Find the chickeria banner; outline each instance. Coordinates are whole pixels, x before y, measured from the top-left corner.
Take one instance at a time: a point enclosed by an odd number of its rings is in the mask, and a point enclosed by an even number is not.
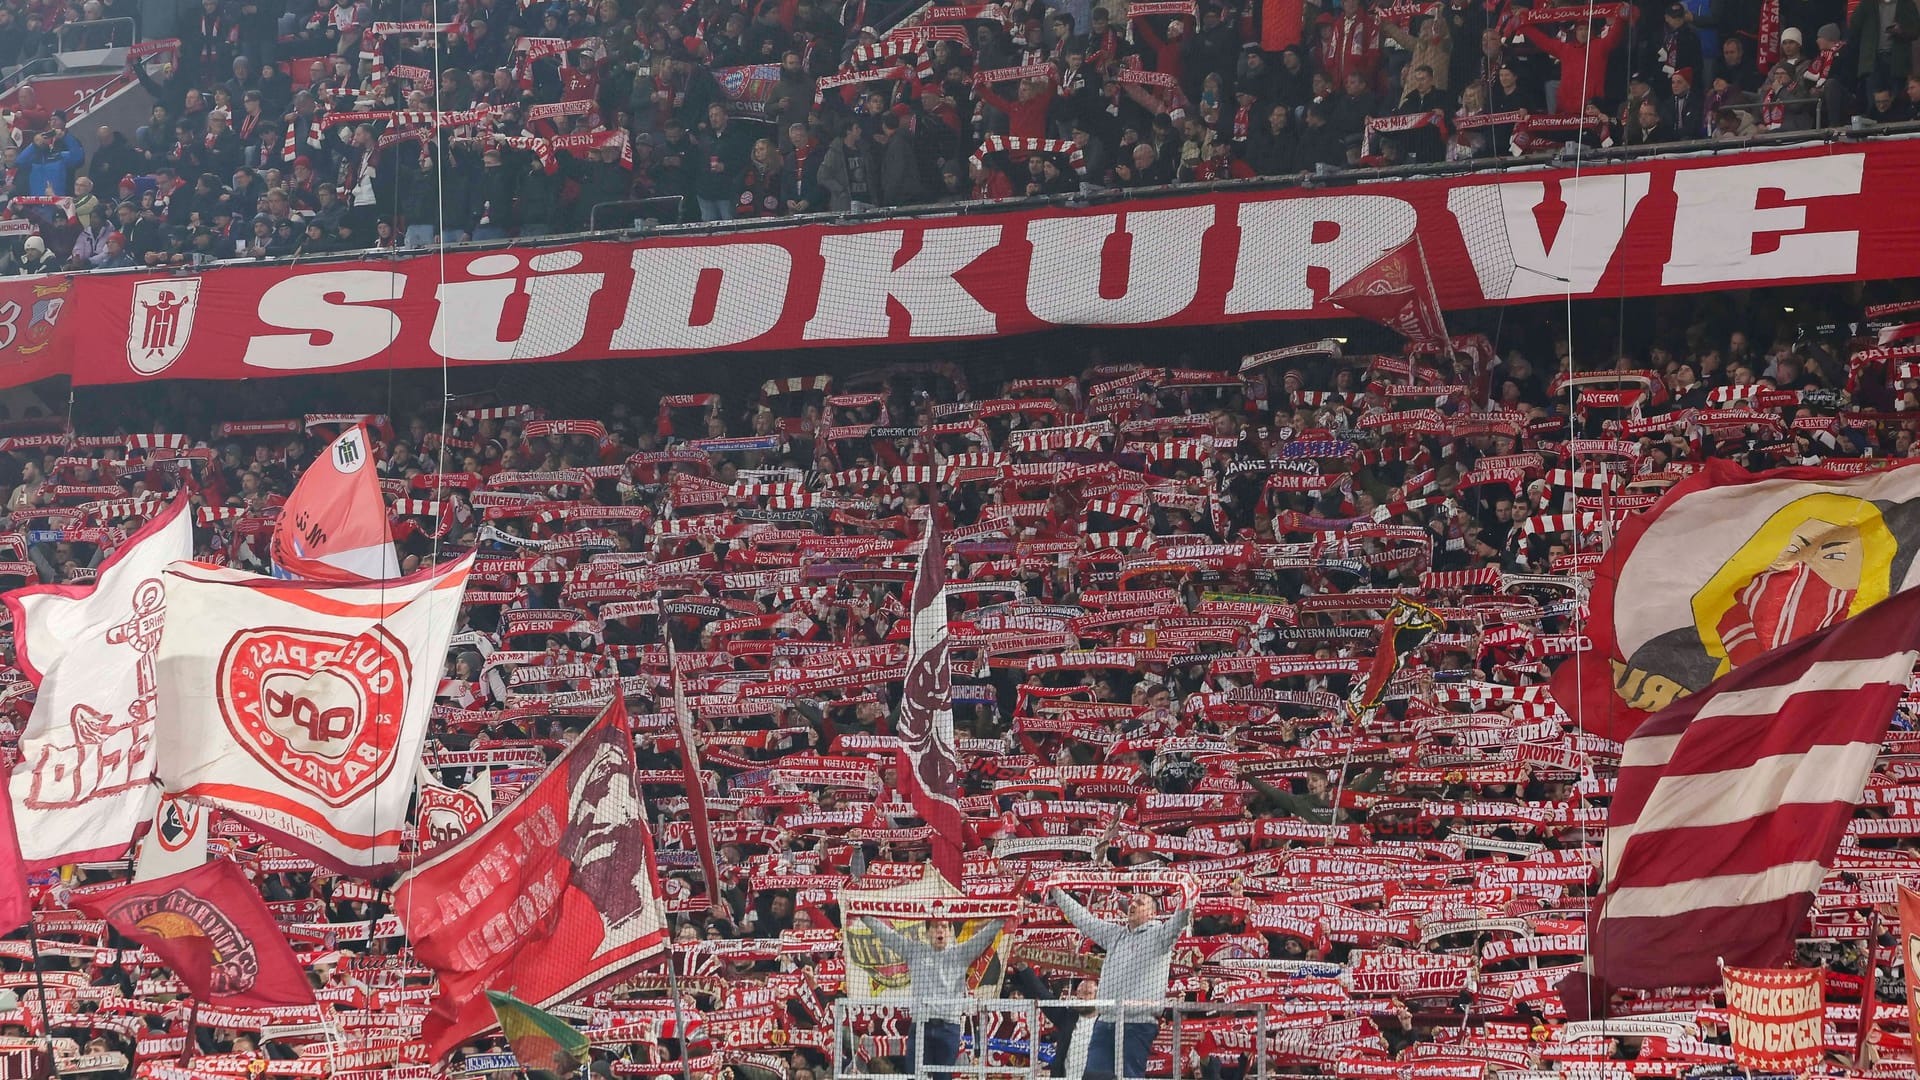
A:
[[[472,561],[472,556],[396,581],[336,586],[269,578],[204,564],[180,563],[163,574],[171,627],[159,646],[159,707],[172,736],[160,741],[156,771],[169,790],[228,809],[317,861],[339,869],[363,871],[397,861],[437,680],[430,673],[446,651]]]
[[[1220,193],[1098,207],[761,230],[751,234],[454,254],[436,257],[300,266],[213,268],[197,277],[77,276],[67,298],[88,314],[60,322],[52,345],[28,356],[0,353],[0,377],[16,383],[62,373],[85,385],[162,378],[231,379],[416,366],[569,360],[981,338],[1067,326],[1169,326],[1343,315],[1326,297],[1417,236],[1445,310],[1563,297],[1636,295],[1920,275],[1920,142],[1885,140],[1848,147],[1667,160],[1603,169],[1530,171],[1351,188]]]
[[[1825,1048],[1823,1021],[1825,1011],[1823,973],[1821,968],[1793,969],[1764,969],[1727,967],[1723,969],[1729,1029],[1736,1063],[1753,1072],[1799,1074],[1820,1064]]]
[[[843,945],[846,967],[844,991],[850,999],[903,999],[934,992],[926,987],[914,988],[907,954],[925,946],[937,923],[951,931],[952,946],[971,958],[967,973],[968,992],[983,997],[997,996],[1004,975],[1007,917],[1018,912],[1018,903],[968,898],[929,865],[922,878],[882,889],[842,891],[838,899],[844,916]]]

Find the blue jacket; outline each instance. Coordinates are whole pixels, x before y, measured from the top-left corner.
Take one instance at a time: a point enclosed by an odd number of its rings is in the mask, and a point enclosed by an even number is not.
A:
[[[84,160],[84,152],[80,143],[69,133],[55,142],[52,147],[44,152],[37,142],[30,145],[17,156],[16,166],[27,175],[27,194],[35,197],[46,195],[51,185],[53,195],[71,196],[73,180]]]

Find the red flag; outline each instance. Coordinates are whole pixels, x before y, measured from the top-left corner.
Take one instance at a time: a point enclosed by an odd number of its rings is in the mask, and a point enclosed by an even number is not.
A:
[[[1779,648],[1653,716],[1625,744],[1608,822],[1604,885],[1592,936],[1595,975],[1608,984],[1627,987],[1705,986],[1717,980],[1719,958],[1744,965],[1774,964],[1789,956],[1792,940],[1835,853],[1920,652],[1920,590],[1909,590],[1837,625]]]
[[[277,575],[324,582],[349,583],[400,577],[386,504],[381,494],[365,427],[356,425],[341,434],[299,480],[275,524],[270,547]]]
[[[27,922],[31,916],[31,900],[27,888],[27,872],[17,836],[11,798],[0,798],[0,934],[8,933]]]
[[[931,515],[911,598],[911,636],[907,669],[896,733],[901,740],[899,772],[902,786],[920,816],[932,830],[932,858],[937,871],[957,888],[962,884],[963,850],[971,834],[959,802],[959,766],[952,712],[949,661],[948,600],[945,584],[946,549]]]
[[[1898,899],[1900,956],[1904,971],[1909,1017],[1920,1015],[1920,894],[1903,885],[1898,887]]]
[[[676,724],[681,743],[681,759],[695,844],[701,864],[707,897],[710,901],[719,898],[722,885],[713,840],[710,817],[704,788],[694,720],[683,696],[681,673],[677,663],[677,652],[670,638],[668,644],[669,667],[673,686]]]
[[[1818,1065],[1825,1054],[1823,969],[1817,968],[1793,969],[1759,969],[1726,967],[1723,972],[1729,1027],[1735,1062],[1750,1072],[1799,1074]]]
[[[1303,0],[1262,0],[1253,7],[1257,24],[1260,47],[1267,52],[1276,53],[1300,44],[1303,21]]]
[[[303,969],[256,888],[232,861],[217,859],[190,870],[128,885],[97,896],[75,897],[74,904],[92,917],[106,919],[115,929],[159,955],[203,1003],[227,1007],[256,1008],[313,1004],[315,1000]]]
[[[1382,257],[1325,298],[1328,302],[1401,333],[1415,345],[1445,348],[1448,343],[1441,307],[1417,241],[1409,241]]]
[[[541,1009],[576,999],[619,980],[662,950],[665,937],[652,842],[634,773],[632,729],[619,696],[559,759],[545,776],[484,825],[406,874],[396,886],[393,909],[406,926],[417,958],[437,972],[441,990],[421,1034],[436,1061],[497,1023],[484,990],[503,991]]]

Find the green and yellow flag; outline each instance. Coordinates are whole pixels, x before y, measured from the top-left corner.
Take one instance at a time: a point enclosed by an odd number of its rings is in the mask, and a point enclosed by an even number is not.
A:
[[[514,1055],[523,1068],[565,1075],[576,1071],[589,1055],[587,1037],[560,1018],[524,1002],[509,994],[488,990],[487,995]]]

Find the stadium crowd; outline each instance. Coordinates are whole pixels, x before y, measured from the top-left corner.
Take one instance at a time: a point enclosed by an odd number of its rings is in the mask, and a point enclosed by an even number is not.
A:
[[[306,464],[345,423],[368,422],[406,569],[468,549],[480,554],[438,698],[427,765],[450,788],[487,774],[496,807],[524,788],[620,687],[637,719],[640,769],[667,880],[677,991],[705,1025],[686,1026],[658,973],[565,1012],[594,1036],[599,1075],[817,1078],[831,1071],[833,1011],[853,960],[840,890],[919,881],[931,837],[900,790],[893,760],[915,542],[936,522],[949,550],[955,717],[967,815],[986,847],[969,854],[969,895],[1025,898],[985,980],[1011,997],[1115,996],[1088,941],[1120,948],[1092,919],[1122,920],[1123,894],[1080,894],[1095,914],[1027,888],[1047,874],[1104,867],[1183,872],[1194,887],[1153,898],[1178,908],[1166,996],[1192,1005],[1179,1019],[1182,1072],[1251,1077],[1252,1007],[1268,1014],[1272,1073],[1436,1079],[1505,1071],[1677,1076],[1727,1073],[1726,1018],[1708,990],[1621,996],[1614,1012],[1663,1018],[1627,1037],[1575,1033],[1553,987],[1580,963],[1594,849],[1621,744],[1574,728],[1544,690],[1549,668],[1574,645],[1591,559],[1620,520],[1711,457],[1767,466],[1912,461],[1916,370],[1857,318],[1795,336],[1736,304],[1729,319],[1669,328],[1649,351],[1613,358],[1463,335],[1452,357],[1346,354],[1333,340],[1246,357],[1182,357],[1175,366],[1063,354],[999,385],[978,385],[958,363],[897,364],[840,379],[775,377],[754,392],[632,396],[596,375],[593,411],[535,400],[402,401],[381,416],[336,412],[345,402],[254,385],[239,416],[187,383],[155,384],[115,403],[113,429],[76,441],[47,417],[8,420],[0,452],[12,562],[0,580],[79,583],[152,506],[127,501],[183,487],[197,505],[199,557],[263,572],[274,516]],[[409,1068],[402,1040],[431,996],[383,886],[334,877],[223,818],[213,845],[248,868],[310,970],[334,1029],[232,1009],[194,1027],[174,980],[63,907],[125,874],[124,863],[34,877],[42,930],[0,944],[13,993],[4,1035],[40,1030],[32,980],[56,975],[53,1032],[87,1053],[165,1063],[195,1039],[205,1069],[275,1070]],[[1830,964],[1829,1002],[1883,999],[1872,1038],[1829,1014],[1829,1065],[1890,1077],[1909,1067],[1901,962],[1848,869],[1911,856],[1920,820],[1889,808],[1896,772],[1883,761],[1803,942],[1803,960]],[[1360,731],[1342,707],[1394,596],[1417,598],[1445,616]],[[1040,1031],[1003,1012],[968,1034],[994,1061],[1017,1064],[1042,1041],[1051,1076],[1101,1074],[1067,1049],[1081,1012],[1048,1004]],[[703,886],[673,723],[668,637],[697,723],[722,882]],[[881,1008],[849,1021],[852,1059],[882,1072],[908,1054],[905,1021]],[[1171,1023],[1151,1042],[1150,1072],[1169,1072]],[[32,696],[0,694],[17,726]]]
[[[1265,3],[1012,3],[941,9],[879,34],[901,12],[876,2],[640,5],[631,0],[519,5],[482,0],[422,6],[391,0],[273,5],[204,0],[181,13],[167,38],[144,32],[131,64],[156,105],[132,132],[100,127],[89,153],[60,113],[38,106],[30,83],[0,118],[0,191],[8,216],[38,221],[38,237],[7,237],[0,273],[160,265],[579,231],[617,220],[691,221],[841,211],[1450,160],[1557,148],[1573,137],[1598,145],[1651,143],[1915,118],[1920,109],[1914,54],[1920,22],[1913,0],[1797,0],[1531,5],[1522,0],[1304,4],[1298,34],[1271,33]],[[12,1],[0,7],[0,71],[44,53],[59,22],[122,16],[128,2],[65,5]],[[1301,43],[1271,52],[1261,42],[1292,38]]]

